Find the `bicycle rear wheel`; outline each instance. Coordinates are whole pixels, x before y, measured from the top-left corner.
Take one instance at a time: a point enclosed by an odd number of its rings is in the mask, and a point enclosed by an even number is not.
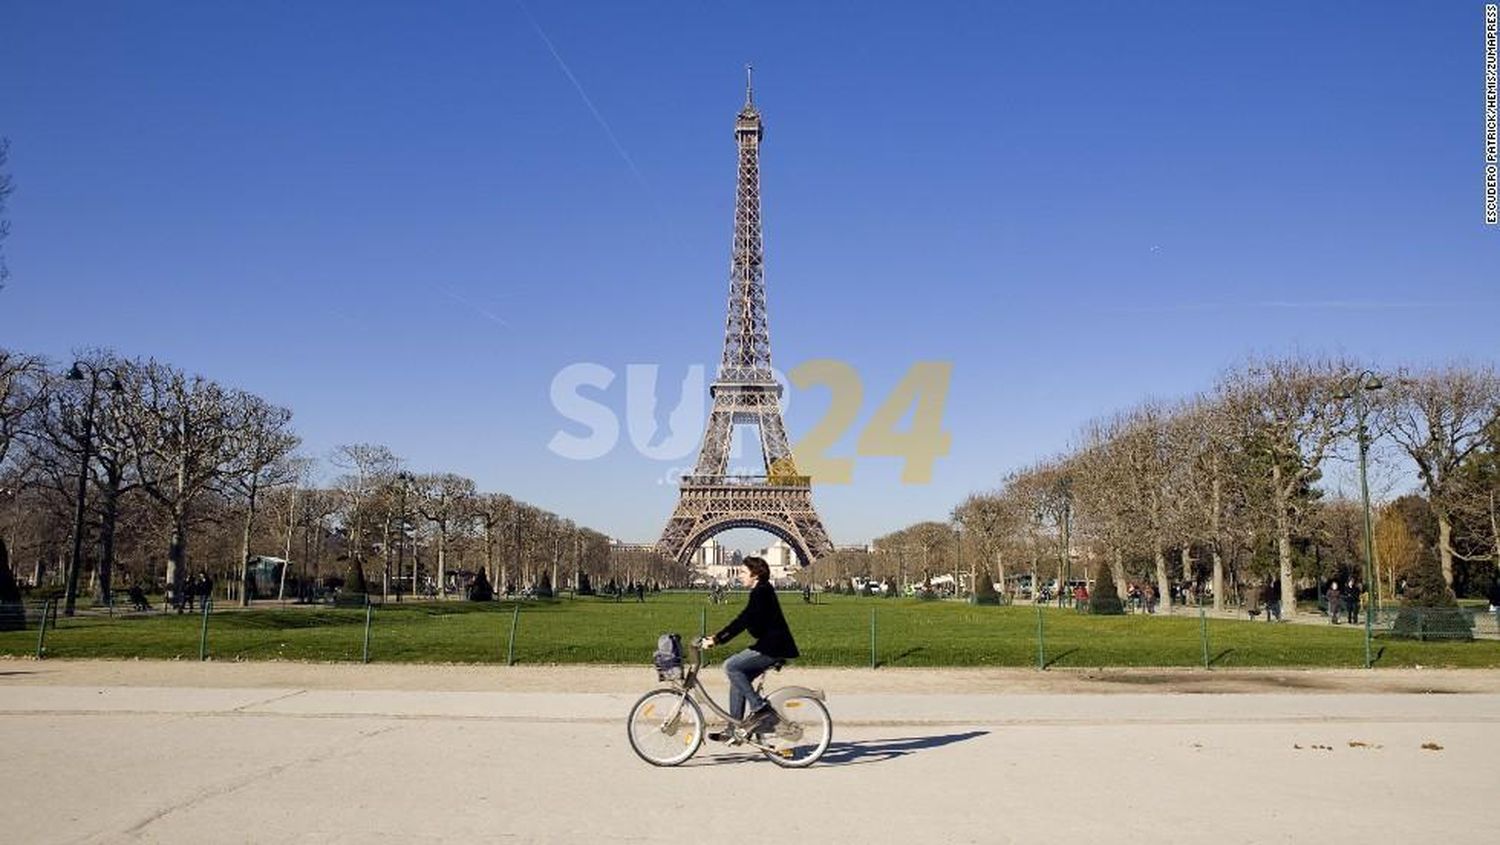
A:
[[[763,752],[773,762],[782,767],[795,768],[810,766],[823,756],[831,743],[832,727],[831,716],[822,701],[811,697],[799,696],[785,699],[775,706],[780,721],[771,732],[764,735],[763,742],[772,749]]]
[[[675,766],[692,757],[702,744],[704,719],[698,704],[678,690],[668,688],[651,691],[638,700],[631,710],[627,724],[627,733],[631,747],[643,760],[657,766]]]

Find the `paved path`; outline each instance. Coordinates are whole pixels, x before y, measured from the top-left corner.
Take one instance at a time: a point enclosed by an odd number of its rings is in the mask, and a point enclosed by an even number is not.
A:
[[[489,689],[348,688],[348,677],[377,667],[313,667],[346,684],[254,685],[228,667],[138,665],[143,681],[176,678],[174,685],[130,684],[131,664],[115,664],[109,685],[79,683],[88,664],[42,664],[0,662],[0,794],[7,842],[185,842],[662,841],[737,840],[749,836],[828,842],[1029,842],[1077,840],[1216,842],[1308,841],[1439,841],[1480,836],[1500,772],[1500,706],[1495,673],[1449,673],[1446,688],[1485,690],[1452,695],[1359,692],[1185,694],[969,691],[939,670],[879,692],[871,676],[828,691],[838,730],[826,761],[807,771],[783,771],[753,756],[710,747],[683,768],[664,770],[644,766],[628,749],[622,723],[641,671],[619,670],[579,692],[578,672],[536,669],[522,676],[488,668]],[[476,677],[435,667],[426,680],[450,677]]]

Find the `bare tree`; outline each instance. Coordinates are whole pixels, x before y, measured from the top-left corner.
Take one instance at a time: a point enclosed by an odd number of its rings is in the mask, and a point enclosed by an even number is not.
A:
[[[338,480],[337,487],[343,497],[342,520],[349,539],[349,553],[352,559],[362,565],[367,544],[367,529],[374,510],[375,501],[383,487],[388,486],[400,468],[400,459],[388,448],[382,445],[363,443],[339,445],[332,458],[333,465],[346,471]]]
[[[1133,504],[1132,512],[1136,546],[1148,552],[1153,560],[1157,594],[1168,614],[1172,608],[1171,580],[1166,561],[1166,552],[1171,539],[1182,536],[1175,518],[1180,515],[1175,506],[1180,491],[1174,486],[1178,480],[1171,440],[1169,411],[1158,404],[1147,402],[1121,421],[1115,439],[1121,460],[1119,478],[1123,482],[1125,494]]]
[[[27,355],[0,348],[0,468],[4,468],[13,447],[25,433],[33,431],[32,417],[43,407],[45,400],[46,368],[44,360],[37,356]],[[4,156],[0,155],[0,166]]]
[[[505,527],[511,524],[517,511],[516,503],[507,495],[495,493],[487,493],[474,497],[472,515],[479,525],[483,542],[487,573],[494,586],[497,597],[503,593],[506,580],[503,563],[497,564],[496,550]]]
[[[452,473],[417,476],[415,488],[417,493],[416,506],[422,517],[432,523],[437,533],[437,546],[438,588],[441,594],[446,595],[447,556],[451,534],[463,523],[465,517],[473,512],[476,485],[472,480]]]
[[[9,140],[5,138],[0,138],[0,247],[3,247],[3,243],[10,233],[10,223],[6,214],[8,197],[13,192],[13,182],[7,168],[9,149]],[[10,275],[3,248],[0,248],[0,291],[4,286]]]
[[[995,565],[997,582],[1004,590],[1005,574],[1002,552],[1007,540],[1017,532],[1020,517],[1012,502],[999,493],[970,494],[954,511],[954,520],[960,524],[971,539],[978,555],[971,556],[971,583],[977,585],[977,558],[983,558],[985,566]]]
[[[111,394],[101,403],[100,414],[94,430],[94,484],[100,495],[99,513],[100,523],[100,557],[97,598],[104,602],[111,602],[112,578],[117,556],[116,550],[123,513],[125,498],[141,487],[136,462],[136,448],[130,435],[130,421],[137,394],[128,389],[122,393]],[[133,384],[135,363],[113,358],[109,363],[120,375],[125,385]]]
[[[1482,559],[1487,556],[1496,568],[1500,570],[1500,419],[1488,426],[1485,447],[1473,453],[1464,465],[1452,499],[1453,513],[1457,527],[1455,537],[1462,536],[1462,543],[1456,539],[1453,546],[1465,548],[1464,558],[1469,560]]]
[[[230,392],[201,376],[188,376],[166,365],[151,360],[134,370],[130,386],[138,400],[132,405],[127,423],[130,444],[141,486],[169,522],[170,536],[166,580],[176,592],[182,589],[187,566],[189,530],[201,514],[202,499],[222,481],[234,457],[232,433],[237,427],[236,404]]]
[[[1124,557],[1141,543],[1137,512],[1140,504],[1133,495],[1124,445],[1117,439],[1125,418],[1117,418],[1093,422],[1084,431],[1083,444],[1072,460],[1075,470],[1075,495],[1079,525],[1085,535],[1101,548],[1108,561],[1118,591],[1128,583]]]
[[[233,413],[235,427],[231,435],[232,463],[227,472],[229,485],[243,500],[245,509],[240,556],[241,606],[249,606],[251,598],[250,543],[260,495],[263,490],[293,483],[297,471],[289,459],[301,440],[290,430],[292,411],[270,404],[253,394],[239,393],[233,397],[236,406]]]
[[[306,500],[311,491],[305,488],[315,465],[313,458],[292,456],[286,460],[288,483],[278,489],[268,491],[267,503],[281,532],[282,559],[286,562],[281,569],[277,590],[277,600],[284,600],[294,554],[294,547],[298,526],[307,526]]]
[[[1178,465],[1178,526],[1186,547],[1199,543],[1208,551],[1211,561],[1211,579],[1214,610],[1223,610],[1225,595],[1225,549],[1241,542],[1248,543],[1248,525],[1243,518],[1247,499],[1251,492],[1246,479],[1248,467],[1244,459],[1243,442],[1235,428],[1233,416],[1225,405],[1200,398],[1179,410],[1170,429],[1175,461]]]
[[[1450,366],[1444,369],[1399,375],[1388,387],[1378,415],[1383,428],[1414,462],[1438,522],[1438,548],[1443,576],[1450,589],[1453,585],[1453,563],[1455,558],[1486,560],[1491,555],[1467,555],[1456,551],[1453,542],[1454,511],[1461,507],[1462,469],[1471,456],[1485,445],[1489,429],[1500,417],[1500,379],[1492,368]]]
[[[1340,397],[1340,384],[1358,369],[1346,361],[1285,359],[1254,363],[1227,375],[1220,385],[1221,396],[1253,438],[1254,447],[1264,451],[1269,469],[1269,489],[1280,574],[1283,615],[1295,615],[1292,536],[1295,524],[1309,515],[1301,511],[1299,493],[1319,479],[1322,463],[1351,431],[1350,407]]]

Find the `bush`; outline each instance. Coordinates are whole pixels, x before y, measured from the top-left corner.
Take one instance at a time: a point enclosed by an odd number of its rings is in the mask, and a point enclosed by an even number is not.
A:
[[[534,595],[541,598],[553,598],[553,587],[548,573],[544,571],[540,580],[534,590]]]
[[[1090,612],[1097,615],[1123,615],[1125,610],[1114,580],[1111,567],[1106,564],[1101,564],[1098,569],[1094,590],[1090,595]]]
[[[1392,630],[1392,636],[1422,640],[1435,639],[1454,639],[1473,640],[1473,619],[1467,612],[1459,607],[1455,598],[1445,583],[1438,560],[1432,555],[1422,555],[1418,560],[1408,578],[1403,601]]]
[[[578,582],[576,594],[582,596],[589,596],[595,594],[590,578],[587,572],[580,572],[578,578]]]
[[[1000,605],[1000,597],[995,588],[994,583],[988,571],[981,571],[978,578],[973,598],[974,603],[980,605]]]
[[[472,601],[486,602],[494,600],[494,590],[484,570],[480,569],[468,590],[468,598]]]
[[[1392,629],[1392,636],[1409,639],[1426,640],[1472,640],[1474,623],[1471,615],[1463,608],[1431,608],[1401,607]]]

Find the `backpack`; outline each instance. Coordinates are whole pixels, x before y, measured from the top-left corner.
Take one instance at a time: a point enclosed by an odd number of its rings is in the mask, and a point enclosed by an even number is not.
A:
[[[682,652],[680,635],[676,633],[664,633],[659,636],[656,650],[654,654],[654,663],[657,670],[659,680],[677,679],[682,677]]]

